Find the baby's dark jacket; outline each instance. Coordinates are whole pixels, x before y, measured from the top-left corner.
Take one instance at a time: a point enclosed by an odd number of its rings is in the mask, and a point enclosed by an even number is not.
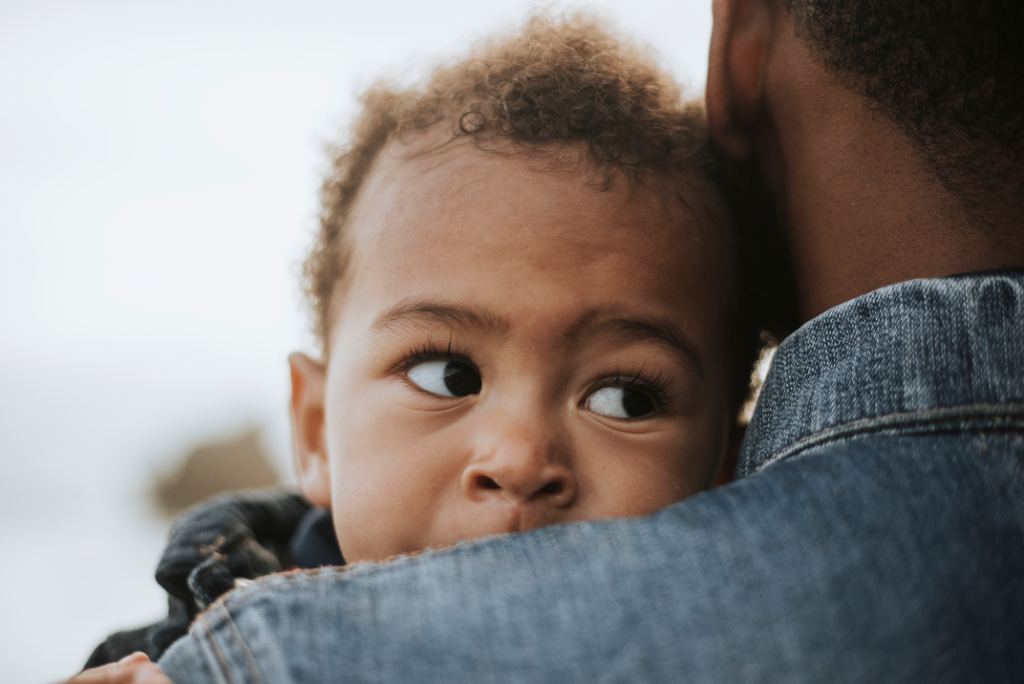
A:
[[[141,628],[114,633],[95,649],[85,665],[86,669],[116,661],[136,651],[143,651],[155,662],[177,639],[185,635],[195,616],[222,595],[236,586],[236,580],[252,579],[291,568],[308,568],[344,564],[329,512],[313,507],[299,495],[279,491],[254,490],[221,495],[187,510],[173,523],[168,544],[156,569],[156,581],[168,592],[168,616],[158,622]]]

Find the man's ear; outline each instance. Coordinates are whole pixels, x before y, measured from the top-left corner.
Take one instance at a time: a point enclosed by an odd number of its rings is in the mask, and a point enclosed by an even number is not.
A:
[[[327,450],[325,431],[325,369],[321,364],[300,353],[293,353],[288,357],[290,368],[292,390],[290,405],[293,439],[294,458],[299,485],[302,492],[314,505],[329,509],[331,505],[330,465]]]
[[[773,0],[713,0],[713,21],[706,92],[706,108],[710,133],[718,148],[726,155],[738,161],[747,160],[753,152],[752,131],[765,115],[763,93],[765,65],[773,29]]]

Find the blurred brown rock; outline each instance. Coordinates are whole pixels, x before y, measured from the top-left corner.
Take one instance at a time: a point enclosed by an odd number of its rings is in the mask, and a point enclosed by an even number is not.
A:
[[[271,486],[280,483],[280,478],[263,448],[257,430],[253,429],[228,440],[203,444],[186,455],[174,471],[158,479],[153,488],[153,499],[162,512],[171,516],[193,504],[223,491]]]

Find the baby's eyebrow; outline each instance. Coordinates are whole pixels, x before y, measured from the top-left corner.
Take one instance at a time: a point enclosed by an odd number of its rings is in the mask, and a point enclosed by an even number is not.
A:
[[[683,364],[693,369],[701,377],[705,376],[703,360],[696,347],[685,335],[675,332],[671,325],[656,318],[614,318],[599,320],[595,312],[583,316],[568,332],[566,336],[578,342],[588,336],[604,332],[615,334],[627,342],[653,342],[678,357]],[[406,300],[378,315],[370,327],[371,331],[382,332],[407,324],[445,325],[465,329],[475,329],[500,337],[506,336],[510,326],[505,319],[478,307],[462,306],[423,300]]]
[[[442,324],[465,329],[477,329],[500,337],[505,335],[509,329],[507,321],[484,310],[474,307],[463,307],[434,302],[418,300],[401,302],[376,317],[370,329],[381,332],[408,323]]]
[[[704,366],[702,358],[695,345],[683,333],[678,333],[668,324],[655,318],[631,319],[614,318],[596,322],[592,320],[584,321],[569,334],[575,338],[607,331],[620,336],[629,342],[653,342],[678,357],[683,364],[693,369],[700,377],[704,378]]]

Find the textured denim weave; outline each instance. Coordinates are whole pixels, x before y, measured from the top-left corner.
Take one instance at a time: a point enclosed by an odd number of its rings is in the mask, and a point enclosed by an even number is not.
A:
[[[770,463],[797,454],[812,445],[844,435],[888,429],[934,431],[957,425],[1020,428],[1024,409],[1024,289],[1020,272],[994,273],[915,281],[875,291],[838,307],[804,326],[780,347],[748,432],[738,474],[749,475]]]
[[[272,576],[231,593],[198,618],[188,636],[173,646],[160,663],[176,683],[430,682],[625,682],[652,681],[741,682],[1024,682],[1024,272],[909,282],[875,292],[826,313],[787,339],[780,349],[743,451],[740,482],[689,499],[646,518],[567,525],[471,543],[386,563]]]

